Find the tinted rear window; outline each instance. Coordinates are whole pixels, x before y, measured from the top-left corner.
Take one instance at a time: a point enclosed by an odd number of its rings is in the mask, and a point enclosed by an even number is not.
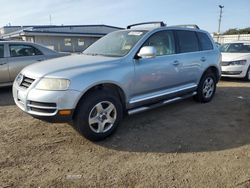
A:
[[[199,46],[197,37],[195,33],[196,32],[190,31],[178,30],[180,31],[176,31],[179,42],[179,47],[180,53],[192,52],[199,51]]]
[[[4,56],[4,46],[2,45],[0,45],[0,58],[3,58]]]
[[[201,45],[202,50],[212,50],[213,48],[213,43],[212,45],[211,41],[207,35],[207,34],[199,32],[197,32],[198,37]]]

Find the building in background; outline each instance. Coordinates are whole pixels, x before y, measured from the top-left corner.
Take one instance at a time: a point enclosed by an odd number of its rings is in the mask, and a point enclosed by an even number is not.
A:
[[[219,35],[219,37],[218,39],[218,35],[212,35],[214,39],[214,41],[217,41],[222,44],[224,43],[236,41],[242,40],[240,41],[250,41],[250,34],[237,34],[235,35]]]
[[[60,52],[81,52],[97,40],[107,34],[111,32],[123,29],[123,28],[105,25],[72,25],[58,26],[54,26],[48,25],[50,26],[7,26],[0,28],[0,39],[29,41],[30,42],[38,43]]]

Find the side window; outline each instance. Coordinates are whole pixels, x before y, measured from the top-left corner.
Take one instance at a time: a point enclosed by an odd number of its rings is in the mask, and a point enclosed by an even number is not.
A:
[[[179,30],[180,31],[176,31],[178,37],[179,43],[179,47],[180,53],[192,52],[199,51],[199,47],[198,40],[196,36],[195,32],[191,31]]]
[[[167,55],[174,54],[175,52],[175,47],[174,36],[172,31],[162,31],[154,34],[144,43],[143,47],[146,46],[154,46],[156,48],[157,52],[157,56]]]
[[[13,45],[9,45],[10,51],[10,55],[11,57],[15,57],[30,56],[43,55],[41,51],[32,46],[27,45],[11,44]]]
[[[207,34],[199,32],[197,32],[198,37],[201,45],[202,50],[211,50],[213,49],[213,45],[212,45],[211,41],[207,35]]]
[[[0,45],[0,58],[4,58],[4,45]]]

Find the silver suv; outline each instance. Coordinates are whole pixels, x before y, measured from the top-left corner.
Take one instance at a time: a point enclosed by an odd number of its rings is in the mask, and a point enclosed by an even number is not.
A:
[[[163,22],[150,22],[142,24],[153,24],[155,27],[146,27],[141,24],[130,25],[126,30],[117,31],[107,35],[96,42],[88,48],[80,55],[76,55],[55,59],[29,66],[22,70],[15,80],[13,87],[13,94],[15,102],[19,108],[36,118],[51,122],[63,122],[72,121],[77,130],[87,138],[93,141],[102,140],[113,133],[122,119],[124,114],[132,114],[144,111],[182,99],[193,96],[198,101],[204,103],[211,101],[214,95],[221,73],[219,64],[221,59],[221,54],[208,33],[199,29],[198,27],[192,28],[180,26],[167,27]],[[159,23],[159,27],[155,26]]]

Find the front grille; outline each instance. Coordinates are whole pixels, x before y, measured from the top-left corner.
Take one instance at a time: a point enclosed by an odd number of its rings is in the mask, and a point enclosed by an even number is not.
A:
[[[27,107],[28,105],[29,111],[30,111],[46,114],[53,114],[57,111],[57,107],[56,103],[46,103],[42,102],[28,101]]]
[[[230,62],[221,62],[221,66],[229,66],[230,64]]]
[[[27,89],[29,88],[31,84],[35,81],[35,79],[29,78],[24,76],[22,81],[20,85],[20,87]]]
[[[242,71],[222,71],[222,74],[225,75],[238,75],[242,73]]]

